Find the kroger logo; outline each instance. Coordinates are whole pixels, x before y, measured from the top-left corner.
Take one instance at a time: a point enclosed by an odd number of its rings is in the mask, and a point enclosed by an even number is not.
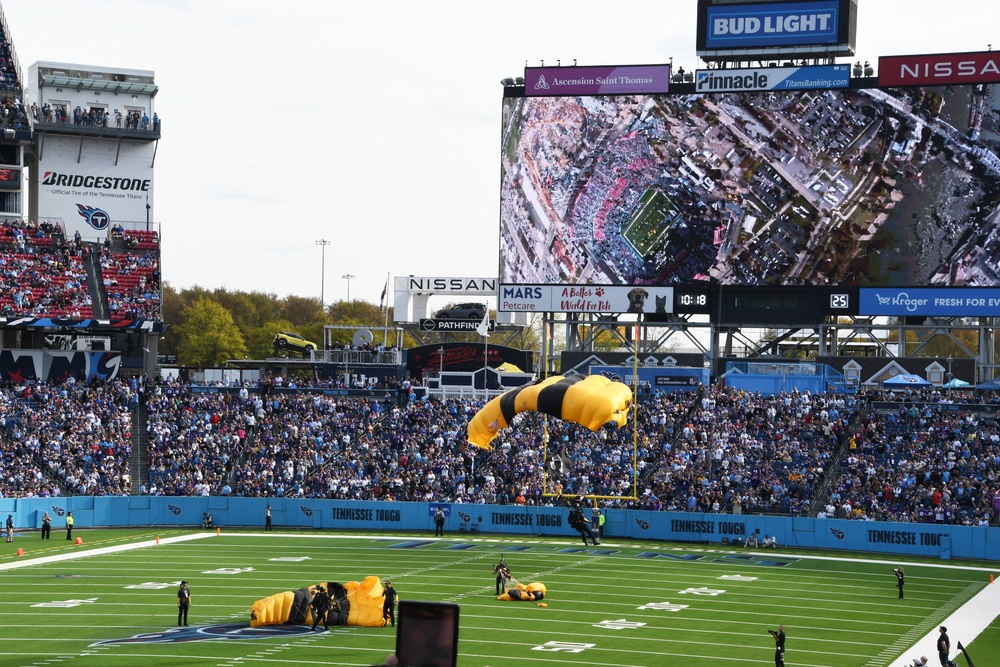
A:
[[[895,306],[901,306],[910,312],[915,312],[920,308],[928,304],[929,299],[912,298],[905,291],[892,296],[883,296],[877,293],[875,295],[879,305],[884,306],[890,305]]]

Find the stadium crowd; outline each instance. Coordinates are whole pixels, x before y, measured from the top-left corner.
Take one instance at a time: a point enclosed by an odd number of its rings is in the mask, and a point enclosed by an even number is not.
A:
[[[61,226],[47,222],[37,224],[33,221],[1,221],[0,226],[0,317],[23,316],[62,317],[81,319],[93,317],[94,299],[88,288],[86,262],[96,251],[102,277],[103,297],[107,299],[108,311],[113,319],[160,319],[160,301],[159,239],[156,232],[128,231],[110,235],[105,247],[82,242],[79,233],[67,241]]]
[[[21,86],[16,58],[12,46],[0,25],[0,91],[8,91],[0,100],[0,127],[18,129],[23,129],[27,122],[27,118],[24,107],[20,100]]]
[[[59,492],[113,494],[127,491],[130,413],[142,402],[146,410],[150,486],[138,491],[158,495],[280,496],[541,505],[556,502],[543,494],[543,469],[548,494],[632,495],[632,426],[593,434],[575,424],[552,419],[544,427],[538,414],[523,414],[495,440],[493,452],[463,447],[466,424],[482,405],[475,401],[418,400],[388,391],[383,398],[348,398],[304,391],[284,393],[244,386],[235,391],[204,391],[176,381],[133,381],[86,385],[77,384],[6,387],[1,395],[3,495],[45,495]],[[611,501],[610,506],[700,512],[807,514],[826,476],[831,475],[830,498],[817,515],[855,519],[974,524],[997,522],[1000,506],[1000,428],[994,419],[940,409],[940,404],[901,404],[898,410],[867,411],[868,397],[790,392],[771,397],[715,386],[696,392],[641,392],[637,414],[638,500]]]
[[[899,402],[899,408],[871,411],[849,441],[849,449],[840,466],[841,472],[834,482],[824,516],[870,520],[977,525],[986,525],[1000,516],[1000,427],[995,419],[983,417],[975,411],[957,412],[943,409],[947,404],[929,395],[930,402]]]
[[[75,251],[74,243],[67,243],[61,229],[48,223],[37,224],[33,222],[3,221],[0,225],[0,316],[40,315],[84,318],[92,316],[92,301],[86,286],[87,278],[81,255]]]
[[[137,383],[117,380],[93,384],[79,383],[71,378],[60,384],[9,383],[0,388],[0,444],[3,454],[0,458],[0,492],[6,497],[52,496],[64,494],[119,495],[130,492],[129,459],[131,455],[131,438],[132,414],[139,401]]]
[[[104,289],[107,296],[108,310],[112,318],[147,319],[158,319],[160,315],[160,277],[158,248],[129,252],[114,252],[107,247],[99,248],[99,258]],[[130,239],[126,246],[138,247],[137,236],[127,235],[122,239]]]

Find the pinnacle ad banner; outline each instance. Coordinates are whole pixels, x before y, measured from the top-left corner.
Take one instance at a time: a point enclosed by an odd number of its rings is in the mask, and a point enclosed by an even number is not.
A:
[[[576,96],[632,94],[651,94],[668,92],[671,72],[668,64],[660,65],[606,66],[526,67],[524,73],[526,96]]]
[[[38,170],[29,187],[38,191],[38,220],[62,224],[69,239],[78,231],[84,240],[102,240],[107,237],[111,228],[120,224],[126,229],[144,229],[151,216],[153,201],[153,145],[149,143],[125,142],[118,148],[117,142],[84,139],[81,152],[80,139],[47,137]]]
[[[698,70],[695,75],[695,84],[697,92],[746,92],[780,90],[847,88],[850,82],[850,65],[824,65],[817,66],[735,69],[728,70],[722,69]]]

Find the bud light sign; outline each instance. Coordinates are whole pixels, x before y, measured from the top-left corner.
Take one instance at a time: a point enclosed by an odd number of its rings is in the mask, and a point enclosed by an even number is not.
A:
[[[733,5],[711,5],[707,7],[705,39],[705,49],[721,49],[838,44],[839,11],[839,0],[822,0],[811,2]]]

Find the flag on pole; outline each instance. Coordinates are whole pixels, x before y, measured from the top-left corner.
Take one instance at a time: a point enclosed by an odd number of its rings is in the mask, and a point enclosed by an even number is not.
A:
[[[488,310],[485,314],[483,319],[477,327],[476,332],[481,336],[488,338],[489,336],[489,313]]]
[[[380,309],[384,308],[387,295],[388,285],[389,279],[388,276],[383,290],[381,294],[380,301]]]

